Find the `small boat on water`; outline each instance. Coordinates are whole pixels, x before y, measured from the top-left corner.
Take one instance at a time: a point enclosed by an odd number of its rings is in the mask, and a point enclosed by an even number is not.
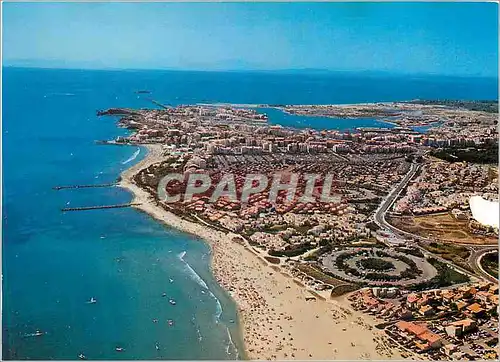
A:
[[[88,302],[87,300],[87,304],[93,304],[97,303],[97,300],[93,297],[92,296]]]
[[[169,299],[169,303],[172,305],[176,305],[176,301],[172,299]]]
[[[162,293],[162,297],[166,297],[168,295],[166,293]]]
[[[158,319],[154,318],[156,319],[153,319],[153,323],[158,323]]]
[[[174,325],[174,321],[170,319],[167,321],[167,322],[169,326],[173,326]]]
[[[46,333],[39,330],[35,330],[37,331],[34,333],[29,333],[24,335],[24,337],[37,337],[41,336],[45,334]]]
[[[87,359],[85,355],[82,353],[81,352],[78,356],[78,358],[82,360],[86,360]]]
[[[125,349],[121,347],[116,347],[115,350],[117,352],[121,352],[125,351]]]
[[[170,278],[169,281],[171,283],[173,283],[174,280]]]
[[[160,349],[159,344],[157,343],[155,343],[155,347],[157,351]]]

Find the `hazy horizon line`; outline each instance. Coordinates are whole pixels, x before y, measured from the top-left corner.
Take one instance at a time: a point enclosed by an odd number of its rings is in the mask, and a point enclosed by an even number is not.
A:
[[[350,69],[352,70],[317,68],[282,68],[270,69],[250,68],[246,69],[240,68],[212,69],[214,68],[183,68],[167,67],[163,68],[149,67],[128,68],[116,67],[106,67],[64,66],[8,64],[2,64],[2,68],[36,69],[55,70],[71,70],[94,71],[157,71],[186,72],[226,73],[290,73],[305,74],[309,73],[324,74],[333,73],[378,75],[409,76],[426,76],[443,77],[466,78],[475,78],[494,79],[498,81],[498,75],[468,74],[455,74],[443,73],[421,72],[408,72],[389,70]]]

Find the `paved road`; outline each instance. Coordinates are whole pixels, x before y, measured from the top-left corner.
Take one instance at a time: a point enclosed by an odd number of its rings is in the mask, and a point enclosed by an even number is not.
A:
[[[385,218],[385,214],[390,208],[398,197],[418,171],[422,165],[412,163],[409,171],[395,189],[394,188],[383,201],[375,213],[374,219],[376,224],[383,229],[389,230],[394,234],[402,238],[415,239],[427,242],[433,242],[435,240],[419,236],[399,229],[388,223]],[[421,250],[424,255],[430,255],[441,262],[445,263],[450,267],[461,273],[473,278],[477,278],[477,276],[466,270],[437,255],[431,253],[416,243],[409,241],[406,243]],[[471,260],[474,271],[475,270],[485,279],[491,280],[491,276],[486,273],[481,271],[481,268],[478,263],[480,253],[478,257]]]
[[[385,214],[395,201],[402,191],[408,185],[409,181],[413,178],[420,168],[421,165],[412,163],[409,171],[395,189],[393,189],[380,205],[375,214],[375,221],[378,225],[380,227],[389,229],[397,233],[400,233],[400,230],[395,228],[391,225],[386,222],[385,218]],[[408,234],[412,235],[411,233],[402,232]]]
[[[481,260],[484,255],[497,251],[498,253],[498,246],[480,246],[482,247],[475,246],[472,250],[469,260],[470,265],[474,268],[475,271],[486,279],[494,283],[498,283],[498,279],[493,277],[483,269],[480,263]]]

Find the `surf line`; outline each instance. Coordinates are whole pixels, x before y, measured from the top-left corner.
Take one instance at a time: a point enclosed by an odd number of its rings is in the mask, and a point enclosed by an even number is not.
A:
[[[208,291],[212,298],[215,299],[216,303],[216,313],[215,317],[216,323],[219,323],[223,310],[222,311],[222,306],[219,300],[213,293],[209,288],[205,281],[201,278],[191,266],[184,259],[185,254],[186,256],[186,251],[184,251],[178,255],[178,257],[185,265],[192,279],[193,280],[203,288]]]
[[[140,154],[140,148],[138,148],[131,157],[121,163],[124,165],[136,159],[139,154]]]

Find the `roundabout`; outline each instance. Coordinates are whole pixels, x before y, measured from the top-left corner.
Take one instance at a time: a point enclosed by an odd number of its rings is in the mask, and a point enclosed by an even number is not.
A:
[[[387,272],[391,271],[395,269],[395,266],[393,262],[380,258],[368,257],[370,258],[365,258],[358,261],[357,261],[356,265],[360,268],[371,271],[383,271]]]
[[[437,270],[423,258],[404,254],[390,249],[370,248],[347,248],[327,255],[323,255],[320,262],[324,268],[342,279],[359,283],[367,283],[374,285],[390,284],[403,286],[420,283],[431,279],[437,275]]]

